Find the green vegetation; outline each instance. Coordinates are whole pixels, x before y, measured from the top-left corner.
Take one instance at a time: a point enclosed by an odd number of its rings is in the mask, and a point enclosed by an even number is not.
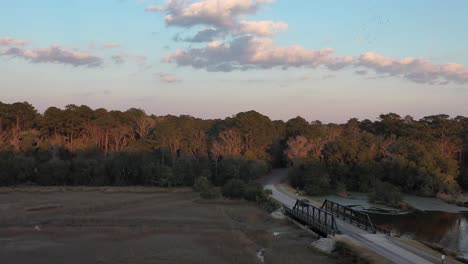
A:
[[[317,195],[335,191],[340,193],[345,189],[350,191],[371,192],[379,188],[375,188],[378,183],[383,182],[390,183],[400,188],[404,192],[427,196],[433,196],[440,193],[455,194],[460,191],[460,185],[467,177],[465,168],[468,119],[463,117],[450,118],[445,115],[430,116],[417,121],[409,117],[402,118],[395,114],[381,115],[378,121],[365,120],[360,122],[354,118],[343,125],[323,125],[318,122],[307,125],[308,129],[302,130],[301,135],[288,138],[285,152],[293,167],[290,174],[292,185],[312,195]]]
[[[345,190],[379,193],[381,183],[388,183],[398,187],[403,192],[429,196],[458,193],[461,185],[468,183],[467,168],[468,118],[462,117],[451,118],[445,115],[428,116],[418,120],[408,117],[402,118],[395,114],[381,115],[377,121],[351,119],[344,125],[324,124],[318,121],[308,122],[299,116],[288,121],[272,121],[267,117],[254,111],[244,112],[222,120],[203,120],[188,116],[158,116],[148,115],[142,110],[133,108],[126,111],[109,111],[105,109],[92,109],[86,106],[69,105],[62,109],[51,107],[41,114],[29,103],[0,104],[0,185],[36,184],[45,185],[146,185],[168,187],[196,185],[206,198],[219,196],[216,190],[222,189],[224,196],[260,201],[266,197],[254,183],[273,167],[291,167],[291,184],[311,195],[320,195],[336,191],[341,193]],[[384,201],[396,201],[397,195],[392,191]]]
[[[389,183],[386,183],[378,182],[375,186],[373,191],[370,193],[369,197],[371,202],[383,203],[384,204],[394,207],[400,207],[402,206],[403,198],[401,191],[395,186]]]
[[[268,190],[264,190],[261,184],[252,181],[247,183],[240,179],[231,179],[223,186],[222,191],[222,195],[225,197],[235,199],[244,199],[248,201],[256,202],[258,204],[267,211],[271,212],[275,210],[281,206],[272,200],[269,196],[272,192]]]
[[[201,198],[206,199],[215,199],[219,197],[221,195],[218,189],[213,186],[212,185],[208,178],[204,176],[200,176],[196,181],[194,185],[194,189],[200,193]]]
[[[329,173],[325,164],[319,161],[315,160],[303,165],[299,167],[295,167],[291,169],[289,177],[293,186],[298,187],[304,190],[306,194],[314,196],[326,195],[331,191],[331,187],[330,182],[331,181]]]

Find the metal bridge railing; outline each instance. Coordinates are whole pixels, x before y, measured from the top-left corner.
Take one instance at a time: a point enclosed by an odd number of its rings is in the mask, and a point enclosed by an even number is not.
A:
[[[326,210],[316,207],[310,204],[305,200],[297,200],[293,208],[284,207],[285,213],[294,219],[308,226],[313,230],[323,236],[329,235],[333,236],[338,232],[334,214],[326,211]]]
[[[334,202],[329,200],[325,200],[321,208],[332,213],[338,218],[348,222],[370,232],[375,233],[382,233],[387,235],[391,235],[391,231],[380,226],[373,224],[368,214]]]

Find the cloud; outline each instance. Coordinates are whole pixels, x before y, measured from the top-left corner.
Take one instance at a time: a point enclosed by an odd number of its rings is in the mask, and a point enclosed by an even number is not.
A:
[[[216,29],[208,28],[202,30],[198,32],[192,37],[181,38],[178,33],[174,38],[175,41],[181,41],[197,43],[206,42],[211,42],[215,40],[215,39],[224,35],[225,35],[225,33]]]
[[[193,2],[186,0],[169,0],[165,6],[148,6],[145,11],[154,12],[165,12],[166,14],[165,21],[168,26],[175,26],[187,28],[199,25],[209,26],[224,31],[229,31],[238,29],[239,25],[239,17],[256,14],[262,4],[273,2],[270,0],[225,0],[221,1],[217,0],[202,0]],[[283,25],[275,25],[278,26],[285,26]]]
[[[156,6],[149,6],[145,8],[145,11],[150,12],[161,12],[165,11],[165,8],[164,7]]]
[[[356,70],[354,73],[358,75],[367,75],[368,72],[365,70]]]
[[[175,41],[182,41],[195,43],[210,42],[220,38],[224,39],[227,35],[238,36],[248,35],[263,36],[272,36],[281,31],[286,31],[289,25],[284,22],[277,22],[268,20],[260,21],[254,21],[240,20],[247,16],[256,14],[262,5],[273,2],[273,0],[201,0],[197,1],[181,0],[168,0],[166,6],[148,6],[145,11],[152,12],[162,12],[166,14],[165,18],[166,26],[188,28],[203,26],[206,28],[199,31],[192,37],[181,37],[178,33],[174,38]]]
[[[166,25],[180,27],[188,29],[197,26],[205,26],[206,28],[198,32],[193,36],[184,38],[176,35],[175,40],[188,42],[207,43],[203,46],[198,46],[177,50],[167,55],[163,61],[181,66],[220,72],[243,71],[254,69],[265,69],[278,68],[287,69],[293,67],[315,68],[320,67],[333,71],[350,68],[358,75],[367,75],[371,72],[375,72],[377,76],[394,77],[402,78],[417,83],[431,84],[468,83],[468,69],[460,64],[436,64],[426,59],[410,58],[395,59],[371,52],[357,55],[336,55],[334,49],[326,48],[313,50],[297,45],[282,47],[276,45],[271,37],[279,32],[288,30],[288,23],[268,20],[256,21],[244,20],[245,17],[256,14],[262,5],[273,2],[272,0],[168,0],[166,6],[150,6],[145,10],[153,12],[162,12],[166,14],[165,19]],[[358,38],[357,42],[363,42],[364,38]]]
[[[287,24],[283,22],[265,21],[241,21],[240,24],[240,30],[242,33],[253,34],[260,36],[265,36],[265,37],[274,35],[281,31],[286,31],[288,28],[288,24]]]
[[[134,54],[125,53],[121,54],[113,55],[111,58],[111,60],[113,60],[115,64],[120,64],[125,63],[129,61],[132,61],[143,64],[147,59],[147,57],[143,55],[138,54]]]
[[[447,64],[435,64],[426,59],[420,59],[408,57],[400,59],[394,59],[371,52],[368,52],[357,57],[355,65],[374,70],[377,74],[386,74],[390,76],[398,76],[417,83],[436,84],[445,84],[452,82],[461,84],[468,83],[468,69],[462,65],[453,63]]]
[[[121,45],[122,44],[113,42],[111,43],[106,43],[102,44],[102,47],[105,48],[109,49],[121,47]]]
[[[25,59],[33,63],[56,63],[75,66],[75,67],[79,66],[96,67],[102,65],[103,61],[100,57],[94,55],[88,52],[84,52],[75,50],[68,50],[57,45],[52,45],[47,48],[29,49],[11,48],[5,51],[0,53],[0,56],[7,56],[21,58]]]
[[[29,40],[26,40],[14,39],[10,37],[2,37],[4,38],[0,38],[0,46],[23,46],[27,45],[31,43]]]
[[[250,36],[244,36],[235,39],[228,43],[212,42],[201,48],[193,48],[187,51],[182,50],[178,50],[168,55],[163,61],[175,63],[180,66],[190,66],[200,69],[205,69],[209,71],[222,71],[227,72],[236,70],[261,69],[268,69],[276,67],[280,67],[284,68],[305,66],[310,67],[316,67],[320,65],[335,64],[335,62],[327,56],[334,52],[332,49],[326,49],[310,51],[298,46],[282,47],[275,47],[272,40],[268,39],[261,39]]]
[[[190,66],[197,69],[204,69],[208,71],[215,71],[228,72],[238,70],[282,68],[301,67],[314,68],[322,66],[334,71],[349,67],[356,68],[356,73],[362,75],[371,69],[378,74],[383,74],[403,78],[417,83],[436,84],[445,84],[452,82],[461,84],[468,83],[468,69],[461,64],[434,64],[428,60],[409,58],[404,58],[399,60],[390,58],[371,52],[356,56],[331,56],[336,52],[332,49],[309,50],[299,46],[276,47],[271,39],[248,36],[243,36],[226,43],[216,41],[209,43],[204,47],[185,50],[178,50],[166,56],[162,61],[174,63],[180,66]]]
[[[160,81],[167,83],[173,83],[180,82],[180,80],[176,77],[172,75],[163,73],[160,73],[159,75]]]

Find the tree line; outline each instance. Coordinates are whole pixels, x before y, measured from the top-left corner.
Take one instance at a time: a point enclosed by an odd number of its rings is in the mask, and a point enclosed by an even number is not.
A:
[[[224,119],[205,120],[188,116],[160,116],[148,115],[142,109],[132,108],[126,111],[109,111],[103,108],[93,109],[87,106],[68,105],[64,108],[50,107],[42,115],[28,102],[8,104],[0,102],[0,185],[36,184],[45,185],[127,185],[192,186],[203,177],[203,185],[223,186],[225,193],[232,193],[230,187],[253,183],[273,167],[291,167],[290,180],[292,185],[311,194],[318,194],[343,190],[370,192],[382,183],[394,185],[405,192],[431,196],[441,193],[457,193],[461,186],[468,186],[468,170],[465,165],[468,158],[468,118],[459,116],[454,118],[444,115],[435,115],[416,120],[409,116],[403,117],[393,113],[381,115],[376,121],[351,119],[346,124],[324,124],[319,121],[308,122],[300,116],[286,121],[274,120],[254,111],[244,112]]]

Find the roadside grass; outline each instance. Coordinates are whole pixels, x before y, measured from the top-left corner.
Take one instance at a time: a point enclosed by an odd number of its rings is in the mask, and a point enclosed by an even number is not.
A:
[[[91,192],[114,193],[183,193],[192,192],[192,188],[188,187],[176,187],[172,188],[137,186],[70,186],[36,186],[31,186],[4,187],[0,187],[0,193],[6,194],[9,193],[44,193],[67,192]]]
[[[390,264],[393,263],[389,261],[370,250],[357,244],[348,238],[340,236],[336,236],[336,247],[332,255],[339,263],[370,264]]]
[[[436,244],[421,241],[421,242],[417,241],[404,239],[400,239],[400,243],[401,242],[408,244],[426,252],[430,254],[437,255],[445,255],[446,257],[449,261],[449,263],[455,263],[457,264],[468,263],[468,260],[458,257],[457,253],[442,247]]]

